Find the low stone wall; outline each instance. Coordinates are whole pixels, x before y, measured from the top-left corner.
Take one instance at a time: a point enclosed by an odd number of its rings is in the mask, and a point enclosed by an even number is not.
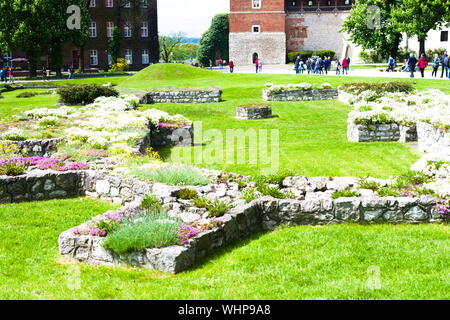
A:
[[[147,93],[141,98],[140,102],[141,104],[162,103],[215,103],[221,101],[221,90],[216,88],[206,89],[188,89],[178,88],[168,90],[160,91],[152,91]]]
[[[54,139],[31,139],[23,141],[12,141],[12,143],[16,144],[19,149],[23,151],[26,156],[33,156],[48,157],[52,155],[53,153],[57,152],[57,144],[65,139],[56,138]]]
[[[192,146],[194,143],[194,131],[193,126],[188,126],[184,127],[164,127],[152,129],[151,128],[147,136],[140,142],[139,151],[144,154],[146,149],[152,147],[167,147]]]
[[[8,176],[0,176],[0,203],[12,203],[25,201],[48,200],[53,199],[75,197],[84,194],[83,189],[83,180],[78,171],[57,172],[52,170],[36,170],[24,175],[12,177]]]
[[[267,101],[302,101],[325,100],[333,100],[338,99],[338,89],[333,89],[315,90],[317,89],[309,90],[289,90],[276,93],[271,92],[269,89],[265,88],[263,91],[263,99]]]
[[[272,110],[271,106],[248,107],[247,107],[243,106],[244,107],[237,107],[236,110],[236,119],[253,120],[262,119],[266,118],[270,118],[272,115]]]
[[[415,125],[409,126],[405,126],[397,124],[377,124],[371,125],[355,124],[351,122],[347,122],[347,137],[349,141],[354,142],[380,142],[397,141],[404,142],[417,141],[417,131]]]
[[[75,259],[79,261],[94,264],[107,265],[111,266],[116,265],[128,265],[166,272],[177,273],[188,269],[205,256],[212,253],[219,248],[232,243],[255,232],[262,230],[261,225],[261,217],[257,211],[257,207],[253,205],[238,206],[224,216],[218,219],[224,222],[222,227],[200,233],[187,245],[175,245],[163,248],[153,248],[127,254],[119,255],[102,247],[103,238],[86,235],[77,235],[70,231],[63,232],[59,238],[59,249],[61,254]],[[132,214],[139,210],[137,207],[125,207],[114,212],[123,215]]]
[[[436,153],[446,156],[450,156],[450,130],[442,128],[437,128],[432,125],[428,123],[422,122],[417,123],[418,140],[418,144],[419,150],[423,152]]]

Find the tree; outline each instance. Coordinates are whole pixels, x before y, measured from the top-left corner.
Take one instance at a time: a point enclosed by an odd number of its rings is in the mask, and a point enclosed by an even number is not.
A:
[[[113,30],[111,39],[108,40],[108,53],[110,54],[111,58],[111,64],[113,65],[117,63],[120,53],[122,34],[120,28],[116,26]]]
[[[229,27],[228,14],[219,14],[213,17],[210,28],[204,33],[200,41],[200,45],[198,57],[199,61],[203,65],[209,66],[210,61],[214,62],[217,56],[222,59],[229,60]]]
[[[402,34],[396,23],[392,21],[392,13],[402,0],[359,0],[354,4],[349,16],[345,19],[341,31],[348,33],[352,42],[367,50],[373,50],[383,56],[390,55],[397,58],[398,49],[402,39]],[[378,6],[380,12],[371,11],[372,6]]]
[[[160,36],[159,38],[160,54],[162,60],[167,63],[171,61],[173,59],[173,55],[176,48],[185,41],[185,37],[183,33],[176,33],[169,36]]]
[[[0,35],[0,46],[2,51],[10,51],[18,49],[24,50],[29,61],[30,75],[35,76],[40,56],[50,54],[52,57],[52,65],[56,66],[58,72],[61,65],[62,57],[61,49],[64,42],[73,41],[78,41],[83,38],[87,25],[87,11],[85,10],[86,0],[30,0],[12,1],[0,0]],[[72,30],[68,28],[66,23],[68,16],[66,10],[71,5],[78,5],[80,8],[80,28]]]
[[[429,31],[437,29],[448,23],[449,16],[448,16],[450,1],[448,0],[401,0],[397,5],[392,12],[392,19],[398,31],[406,32],[410,36],[416,36],[420,44],[419,54],[425,54],[425,43]]]
[[[173,51],[173,60],[178,61],[183,61],[191,59],[196,59],[198,54],[199,45],[198,44],[188,43],[184,43],[176,46]]]

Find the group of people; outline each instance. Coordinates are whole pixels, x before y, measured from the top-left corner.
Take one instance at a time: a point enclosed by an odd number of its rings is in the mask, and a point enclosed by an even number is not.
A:
[[[263,64],[262,60],[258,58],[257,57],[254,61],[254,62],[256,69],[256,73],[262,72]]]
[[[14,82],[13,72],[12,68],[1,68],[0,71],[0,78],[1,82],[3,82],[7,83],[8,81],[13,82]]]
[[[425,76],[425,70],[431,62],[433,68],[432,73],[432,77],[438,77],[439,66],[442,68],[441,74],[440,78],[450,78],[450,61],[449,57],[448,52],[445,52],[440,58],[438,54],[434,54],[433,58],[430,60],[425,54],[421,54],[418,60],[412,52],[409,58],[405,59],[402,67],[402,71],[406,72],[410,72],[410,77],[413,78],[417,68],[420,72],[423,79]],[[395,67],[395,60],[391,55],[388,60],[388,71],[394,71]]]
[[[295,68],[296,74],[303,74],[306,72],[309,74],[324,74],[328,75],[328,71],[329,72],[333,66],[336,72],[336,75],[340,75],[342,72],[342,75],[348,74],[349,69],[350,65],[350,58],[348,57],[344,58],[341,62],[338,58],[333,61],[331,57],[310,57],[304,61],[300,56],[297,56],[295,63]]]

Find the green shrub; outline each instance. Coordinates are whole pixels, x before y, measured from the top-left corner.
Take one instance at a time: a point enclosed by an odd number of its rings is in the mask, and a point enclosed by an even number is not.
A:
[[[156,212],[161,210],[162,208],[161,202],[159,198],[151,194],[147,194],[144,198],[141,203],[141,207],[150,211]]]
[[[401,92],[408,93],[414,90],[414,87],[409,83],[401,81],[387,81],[385,82],[376,82],[372,83],[364,82],[356,82],[346,83],[340,86],[339,89],[349,93],[355,94],[359,94],[361,92],[370,90],[380,94],[388,92]]]
[[[210,183],[210,180],[198,169],[194,167],[182,165],[173,165],[150,171],[141,169],[131,169],[130,174],[142,179],[157,182],[163,183],[171,185],[206,185]]]
[[[8,163],[1,166],[0,167],[0,175],[15,176],[21,175],[22,173],[23,175],[26,170],[26,167],[23,165],[18,164],[14,163]]]
[[[255,189],[253,188],[248,188],[243,190],[241,199],[245,200],[248,204],[249,203],[254,200],[258,198],[257,194],[255,193]]]
[[[211,201],[206,205],[206,209],[209,211],[208,216],[209,217],[219,217],[224,215],[232,206],[221,201],[216,199],[216,200]]]
[[[333,194],[332,193],[332,198],[335,199],[337,199],[343,197],[358,197],[359,195],[360,194],[356,191],[348,189],[344,189],[339,191],[338,191]]]
[[[56,119],[47,119],[43,118],[45,119],[40,120],[38,124],[41,127],[45,128],[57,126],[61,123]]]
[[[382,186],[377,181],[371,180],[370,181],[368,177],[363,177],[365,178],[359,178],[357,183],[360,189],[367,189],[375,191],[376,191]]]
[[[279,199],[284,199],[288,196],[286,194],[282,193],[280,189],[279,188],[275,186],[271,187],[266,183],[262,182],[259,182],[255,184],[256,189],[263,195],[268,196]]]
[[[306,60],[313,55],[313,51],[298,51],[296,52],[292,52],[288,53],[287,58],[288,58],[288,62],[295,62],[295,61],[298,55],[302,60]]]
[[[399,192],[392,187],[393,186],[389,186],[387,187],[383,187],[377,190],[378,195],[382,197],[386,197],[391,196],[397,197],[400,196]]]
[[[233,182],[234,182],[238,185],[239,189],[241,189],[245,187],[247,183],[246,181],[239,179],[234,179]]]
[[[205,208],[210,204],[210,200],[207,198],[203,196],[198,196],[192,199],[192,201],[193,205],[198,208]]]
[[[318,50],[313,52],[313,56],[326,57],[331,57],[332,60],[337,52],[330,50]]]
[[[119,254],[142,251],[147,248],[159,248],[177,244],[179,243],[178,234],[179,222],[173,219],[168,217],[166,213],[160,213],[151,215],[140,215],[128,218],[121,223],[115,230],[109,233],[102,244],[104,248],[111,250]]]
[[[60,102],[70,105],[84,105],[88,104],[93,103],[96,98],[104,96],[107,97],[118,97],[119,95],[118,91],[110,87],[102,86],[100,85],[91,84],[87,85],[77,85],[63,88],[59,88],[57,92],[60,96]]]
[[[260,183],[275,184],[279,185],[281,187],[284,179],[289,176],[293,176],[295,175],[292,171],[288,170],[284,170],[279,173],[268,175],[260,175],[256,176],[252,179],[256,184]]]
[[[19,94],[15,97],[18,98],[28,98],[33,97],[38,95],[40,93],[34,92],[23,92]]]
[[[399,190],[405,187],[410,186],[420,185],[431,181],[431,180],[427,175],[422,172],[409,170],[398,177],[393,185],[394,188]]]
[[[178,191],[178,198],[185,200],[191,200],[197,197],[198,196],[198,192],[195,190],[186,188]]]

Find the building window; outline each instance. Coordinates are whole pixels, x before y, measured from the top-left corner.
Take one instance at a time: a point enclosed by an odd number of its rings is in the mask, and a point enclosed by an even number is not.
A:
[[[105,0],[105,7],[108,8],[113,8],[114,6],[114,0]]]
[[[140,7],[143,8],[148,8],[148,0],[140,0]]]
[[[113,22],[108,22],[106,23],[107,27],[107,31],[106,34],[108,38],[111,38],[113,34],[114,24]]]
[[[448,40],[448,33],[450,32],[446,31],[441,31],[441,42],[447,42]]]
[[[96,6],[96,0],[90,0],[89,7],[91,8],[95,8]]]
[[[259,33],[260,31],[260,25],[253,25],[252,28],[252,32],[255,33]]]
[[[148,37],[148,22],[142,22],[141,27],[141,37]]]
[[[128,38],[132,37],[132,28],[130,23],[125,23],[124,28],[124,37]]]
[[[98,64],[98,51],[96,50],[90,50],[90,65],[93,66],[97,66]]]
[[[133,65],[133,62],[132,49],[126,49],[125,52],[125,59],[127,60],[127,64],[131,65],[132,63]]]
[[[126,2],[124,6],[124,8],[131,8],[131,1],[130,0],[126,1]]]
[[[143,49],[142,52],[142,64],[148,64],[150,63],[149,56],[149,50],[147,49]]]
[[[252,7],[253,9],[257,9],[261,8],[261,0],[252,0]]]
[[[92,21],[89,24],[89,37],[92,38],[96,38],[97,36],[97,27],[96,22]]]
[[[12,61],[11,63],[12,56],[12,52],[6,52],[8,53],[4,53],[3,56],[4,66],[7,67],[12,67]]]

